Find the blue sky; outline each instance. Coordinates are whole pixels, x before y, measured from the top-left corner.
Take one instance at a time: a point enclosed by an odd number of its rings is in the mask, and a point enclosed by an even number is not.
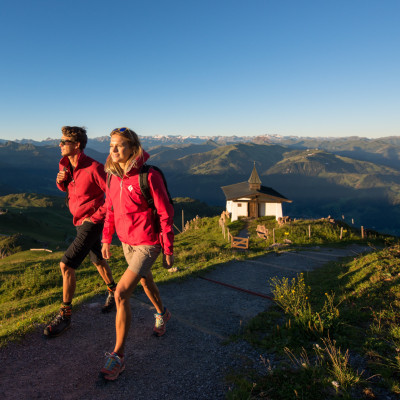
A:
[[[100,0],[2,0],[0,4],[0,32],[1,50],[0,77],[0,138],[9,139],[60,137],[62,125],[85,125],[88,129],[89,138],[106,135],[115,127],[128,126],[141,135],[256,135],[271,134],[303,136],[360,136],[373,138],[400,134],[399,112],[400,108],[400,1],[378,0],[320,0],[316,1],[288,0],[196,0],[125,0],[104,1]]]

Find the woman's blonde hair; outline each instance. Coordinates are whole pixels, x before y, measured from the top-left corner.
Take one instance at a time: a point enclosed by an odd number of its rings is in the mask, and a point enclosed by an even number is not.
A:
[[[116,128],[110,133],[110,137],[118,135],[127,139],[131,149],[132,149],[132,154],[127,161],[123,170],[118,163],[113,162],[110,154],[107,158],[105,165],[105,171],[112,174],[117,175],[121,177],[133,167],[135,167],[138,165],[138,161],[142,158],[143,154],[143,150],[139,139],[137,134],[132,130],[128,128],[124,127],[122,128]]]

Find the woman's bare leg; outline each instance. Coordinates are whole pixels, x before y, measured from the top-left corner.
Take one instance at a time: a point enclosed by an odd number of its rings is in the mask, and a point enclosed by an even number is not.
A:
[[[158,288],[154,281],[152,273],[151,274],[151,270],[148,275],[144,278],[143,276],[140,281],[147,296],[157,310],[157,313],[162,313],[164,310],[163,305]]]
[[[117,310],[116,315],[116,342],[114,351],[119,354],[124,354],[125,344],[131,322],[131,316],[130,297],[142,277],[127,269],[119,281],[115,293],[116,306]]]

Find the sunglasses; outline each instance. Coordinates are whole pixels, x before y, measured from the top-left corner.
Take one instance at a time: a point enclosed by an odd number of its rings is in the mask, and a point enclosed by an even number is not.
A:
[[[60,145],[64,146],[64,145],[68,144],[77,143],[75,142],[70,140],[66,140],[62,139],[60,141]]]
[[[125,127],[121,127],[123,128],[117,128],[112,131],[110,135],[111,136],[117,133],[128,134],[130,136],[131,136],[131,132],[129,128]]]

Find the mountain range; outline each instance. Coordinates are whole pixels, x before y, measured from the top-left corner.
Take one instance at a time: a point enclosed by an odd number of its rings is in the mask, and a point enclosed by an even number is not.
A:
[[[390,166],[400,169],[400,137],[396,136],[383,137],[376,139],[371,139],[353,136],[351,137],[314,137],[307,137],[285,136],[270,134],[255,136],[190,136],[172,135],[164,136],[160,135],[156,136],[139,136],[144,148],[149,149],[156,146],[175,146],[197,144],[204,144],[208,142],[212,142],[220,146],[241,143],[270,144],[277,144],[292,149],[319,149],[343,156]],[[102,136],[88,140],[88,147],[101,153],[108,153],[109,143],[109,136]],[[49,138],[41,141],[37,141],[30,139],[25,139],[14,141],[20,144],[31,144],[35,146],[54,146],[58,145],[58,139],[53,139]],[[0,144],[8,141],[0,138]]]
[[[336,218],[345,218],[365,227],[390,233],[400,234],[398,224],[400,197],[400,137],[372,139],[354,137],[342,138],[305,138],[266,135],[250,137],[184,137],[180,136],[140,137],[144,148],[151,154],[150,163],[158,166],[165,172],[172,197],[191,197],[213,205],[223,206],[225,199],[220,186],[247,181],[255,164],[263,185],[272,187],[294,202],[284,206],[284,213],[293,217],[303,217],[318,218],[329,214]],[[0,195],[25,192],[59,195],[54,183],[60,157],[57,139],[48,139],[41,142],[26,140],[15,142],[0,141]],[[106,160],[109,144],[108,136],[88,140],[86,154],[102,162]]]

